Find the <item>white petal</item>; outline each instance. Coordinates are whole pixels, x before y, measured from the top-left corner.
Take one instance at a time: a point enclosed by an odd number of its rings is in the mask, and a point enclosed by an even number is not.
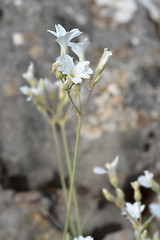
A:
[[[80,29],[73,29],[69,32],[72,32],[72,38],[70,40],[80,35],[81,34],[83,33],[78,30]]]
[[[150,212],[155,216],[158,218],[160,218],[160,204],[158,203],[153,203],[149,205]]]
[[[64,74],[66,74],[66,75],[70,73],[66,70],[67,69],[61,66],[59,66],[58,69],[60,71]]]
[[[68,73],[71,73],[73,68],[75,67],[75,65],[73,61],[73,58],[66,54],[64,54],[63,57],[59,57],[59,59],[64,66],[64,67]]]
[[[88,61],[80,61],[82,62],[77,62],[79,63],[75,66],[74,71],[76,72],[76,76],[77,75],[83,72],[84,71],[86,66],[89,65],[90,62]]]
[[[58,24],[59,25],[55,25],[56,31],[58,36],[62,36],[66,34],[66,31],[62,25]]]
[[[30,88],[26,86],[23,86],[18,89],[25,95],[28,95],[28,90],[29,92]]]
[[[93,71],[90,67],[86,67],[84,71],[83,72],[88,74],[92,74],[93,72]]]
[[[61,36],[61,35],[57,37],[56,41],[57,41],[62,48],[64,47],[68,47],[69,42],[71,38],[72,34],[71,32],[67,32],[65,35]]]
[[[105,168],[99,167],[95,167],[93,170],[94,173],[97,174],[102,175],[103,174],[107,174],[107,170],[103,169]]]
[[[82,83],[83,79],[82,81],[82,78],[78,77],[72,77],[74,78],[70,78],[72,82],[76,83],[74,84]]]
[[[69,42],[69,45],[74,53],[78,56],[80,60],[83,60],[84,58],[84,54],[86,50],[87,46],[88,48],[89,42],[87,38],[84,40],[84,41],[76,43],[71,42],[70,44]]]
[[[89,79],[90,77],[90,75],[86,73],[83,73],[79,74],[80,77],[85,79]]]
[[[57,37],[57,33],[51,30],[47,30],[48,32]]]
[[[141,177],[137,177],[139,178],[137,179],[141,186],[148,188],[152,187],[151,186],[151,185],[145,176],[139,176]]]

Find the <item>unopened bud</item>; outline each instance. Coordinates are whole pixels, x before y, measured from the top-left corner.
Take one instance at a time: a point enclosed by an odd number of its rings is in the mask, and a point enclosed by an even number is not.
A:
[[[118,188],[116,188],[116,192],[119,199],[123,199],[124,201],[125,195],[122,189]]]
[[[64,75],[63,74],[62,72],[58,70],[58,67],[56,70],[56,78],[58,79],[62,79]]]
[[[108,173],[110,181],[110,182],[116,189],[118,187],[119,181],[116,174],[110,175],[109,174],[110,173]]]
[[[102,191],[106,199],[111,202],[114,202],[115,198],[114,197],[107,189],[103,189]]]
[[[52,64],[52,72],[54,72],[56,70],[59,65],[56,61],[55,63]]]
[[[156,181],[152,179],[151,183],[151,187],[153,191],[158,192],[159,192],[160,188],[160,186]]]
[[[140,185],[138,181],[134,181],[136,182],[132,182],[131,185],[134,190],[134,200],[136,201],[140,201],[142,197],[140,190]]]
[[[66,91],[70,91],[72,87],[74,84],[69,78],[65,81],[64,80],[63,87]]]
[[[110,56],[112,56],[112,51],[108,51],[108,50],[109,49],[105,48],[103,53],[99,62],[96,70],[97,74],[99,74],[103,71]]]

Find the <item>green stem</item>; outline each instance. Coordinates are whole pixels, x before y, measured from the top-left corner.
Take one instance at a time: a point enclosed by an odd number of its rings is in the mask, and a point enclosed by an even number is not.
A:
[[[67,209],[66,219],[65,223],[65,227],[64,231],[63,240],[65,240],[68,228],[69,222],[70,213],[71,209],[72,198],[73,194],[74,184],[76,171],[77,161],[79,145],[80,134],[82,118],[83,117],[79,116],[78,126],[76,142],[75,151],[74,159],[73,168],[71,179],[71,183],[69,197]]]
[[[70,155],[68,145],[66,134],[65,127],[65,125],[62,121],[60,125],[61,127],[62,135],[65,151],[67,163],[68,170],[69,174],[70,182],[71,184],[72,172],[71,160]],[[73,191],[73,199],[76,213],[77,219],[77,225],[78,231],[78,235],[81,235],[82,233],[81,223],[79,209],[78,201],[76,193],[75,185],[74,184]]]
[[[68,95],[68,96],[73,106],[79,117],[81,116],[81,113],[78,109],[74,103],[72,98],[69,92]]]
[[[153,214],[142,226],[142,230],[145,230],[149,224],[150,224],[154,217]]]
[[[67,206],[68,198],[67,189],[64,176],[63,164],[61,155],[60,146],[59,140],[55,124],[54,120],[53,122],[52,120],[51,125],[53,134],[56,146],[58,161],[59,164],[60,178],[61,183],[64,197],[65,203],[66,207]],[[73,234],[77,233],[76,232],[72,217],[70,214],[69,218],[71,229]]]

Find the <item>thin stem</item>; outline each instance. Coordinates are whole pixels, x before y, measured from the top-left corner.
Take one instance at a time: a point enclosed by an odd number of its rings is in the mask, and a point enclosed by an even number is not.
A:
[[[142,226],[142,230],[143,230],[150,224],[154,217],[153,214]]]
[[[139,219],[141,226],[142,224],[142,220],[141,207],[141,203],[139,201],[138,204],[139,211],[140,217],[140,221]]]
[[[59,164],[60,178],[61,183],[64,197],[65,203],[66,207],[67,206],[68,198],[67,189],[64,176],[63,164],[61,155],[60,146],[59,140],[55,124],[54,120],[53,122],[52,120],[51,125],[53,134],[56,146],[58,161]],[[76,232],[72,217],[70,214],[69,218],[71,229],[73,234],[77,233]]]
[[[65,151],[67,163],[68,172],[69,172],[70,183],[71,183],[72,173],[71,159],[70,156],[68,144],[66,135],[65,126],[65,125],[62,121],[60,125],[61,127],[62,135]],[[74,184],[73,191],[73,199],[76,213],[77,219],[78,235],[81,235],[82,233],[81,223],[79,209],[78,201],[76,193],[75,185]]]
[[[69,221],[70,214],[71,208],[72,199],[74,186],[75,177],[77,162],[78,153],[79,145],[80,134],[81,126],[82,118],[83,117],[79,116],[78,125],[77,135],[76,142],[75,150],[74,161],[72,175],[71,179],[71,183],[69,197],[67,209],[66,219],[64,232],[63,239],[64,240],[65,240],[66,234],[68,229]]]
[[[78,115],[79,116],[81,116],[81,113],[78,109],[74,103],[72,98],[69,92],[68,95],[68,96],[74,108]]]
[[[67,191],[64,175],[63,164],[61,156],[60,146],[57,132],[55,124],[56,123],[52,121],[52,129],[54,137],[56,147],[58,160],[59,166],[60,175],[60,179],[63,191],[65,201],[67,204]]]

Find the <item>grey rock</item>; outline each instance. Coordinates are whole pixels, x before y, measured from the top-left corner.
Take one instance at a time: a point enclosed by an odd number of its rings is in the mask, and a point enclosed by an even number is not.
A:
[[[99,8],[95,1],[51,0],[20,1],[2,0],[0,4],[0,18],[2,29],[0,33],[0,56],[0,138],[0,183],[2,187],[11,190],[0,195],[0,201],[10,205],[6,213],[3,207],[0,219],[2,239],[9,239],[10,235],[15,227],[13,219],[17,218],[18,223],[17,228],[21,229],[23,225],[23,218],[25,214],[28,225],[31,220],[26,208],[18,209],[12,205],[13,190],[20,191],[51,188],[59,186],[58,166],[55,146],[50,128],[32,103],[28,103],[19,91],[19,87],[26,83],[21,76],[26,70],[30,61],[34,61],[37,77],[47,77],[53,80],[51,66],[59,53],[59,48],[56,44],[53,37],[47,33],[47,29],[54,29],[54,24],[61,23],[66,29],[79,28],[90,38],[91,44],[87,54],[87,59],[91,58],[91,65],[94,69],[104,48],[113,49],[114,54],[109,63],[100,81],[92,94],[87,107],[88,114],[84,116],[83,121],[78,163],[78,169],[76,175],[77,186],[87,188],[91,195],[86,197],[89,202],[97,196],[103,187],[111,189],[107,176],[100,177],[95,175],[92,170],[95,166],[104,166],[106,162],[110,162],[119,154],[120,162],[118,169],[118,173],[121,185],[126,191],[129,179],[136,180],[138,174],[142,174],[143,170],[148,169],[157,175],[160,169],[159,161],[160,145],[159,123],[160,117],[160,87],[159,80],[160,44],[159,23],[153,21],[155,17],[149,18],[147,9],[142,4],[138,5],[138,9],[130,21],[124,24],[116,24],[114,20],[110,21],[104,16],[100,16]],[[112,208],[106,206],[103,212],[96,208],[93,212],[96,217],[86,225],[86,231],[92,232],[96,225],[109,224]],[[71,120],[67,125],[67,136],[69,140],[70,154],[74,156],[74,149],[77,117],[73,114]],[[58,208],[61,213],[61,219],[63,223],[65,213],[62,204]],[[27,239],[21,231],[16,239]],[[28,239],[35,239],[31,228]],[[82,219],[86,210],[85,206],[82,206]],[[13,38],[18,32],[20,39]],[[118,90],[115,95],[113,88]],[[50,228],[47,229],[50,235]],[[48,202],[44,201],[47,206]]]

